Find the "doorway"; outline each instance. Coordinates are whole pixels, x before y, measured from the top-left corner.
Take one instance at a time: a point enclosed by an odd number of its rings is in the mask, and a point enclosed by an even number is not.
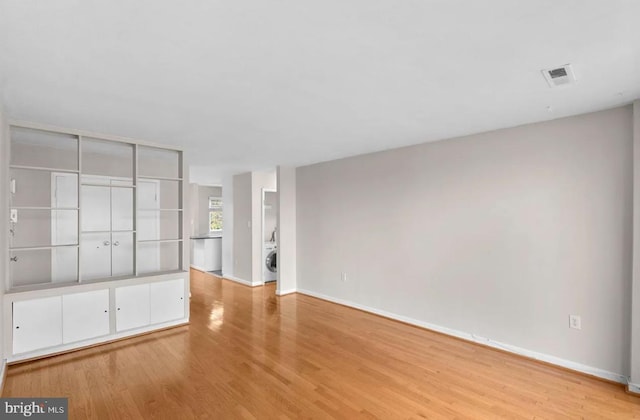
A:
[[[277,273],[279,265],[277,247],[277,229],[278,209],[277,190],[262,188],[262,234],[261,236],[263,244],[262,248],[263,276],[263,282],[265,283],[277,281]]]

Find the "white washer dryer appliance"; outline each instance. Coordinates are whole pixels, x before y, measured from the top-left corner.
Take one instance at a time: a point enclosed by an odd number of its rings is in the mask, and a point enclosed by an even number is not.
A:
[[[264,282],[276,281],[277,277],[277,247],[275,242],[265,242],[264,247],[264,255],[266,255],[265,261],[264,272]]]

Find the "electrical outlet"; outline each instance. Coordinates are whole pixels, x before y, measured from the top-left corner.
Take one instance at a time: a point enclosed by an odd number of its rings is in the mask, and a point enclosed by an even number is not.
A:
[[[13,223],[17,223],[18,221],[18,210],[16,209],[11,209],[10,214],[10,221]]]
[[[346,282],[347,280],[347,274],[343,272],[342,274],[341,272],[341,278],[342,282]]]
[[[581,330],[581,317],[578,315],[569,315],[569,324],[570,328],[574,329]]]

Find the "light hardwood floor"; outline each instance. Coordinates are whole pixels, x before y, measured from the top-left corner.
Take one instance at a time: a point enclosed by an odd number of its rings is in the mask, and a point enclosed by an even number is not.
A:
[[[252,418],[272,419],[301,418],[377,418],[382,419],[417,418],[602,418],[611,419],[640,418],[640,398],[625,394],[622,387],[355,310],[301,295],[274,296],[274,285],[251,288],[192,270],[191,325],[177,328],[85,350],[9,367],[4,397],[27,396],[69,396],[70,419],[208,418],[219,419]]]

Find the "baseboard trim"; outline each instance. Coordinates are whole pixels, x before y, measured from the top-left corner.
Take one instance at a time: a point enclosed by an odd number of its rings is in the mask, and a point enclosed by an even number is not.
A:
[[[287,295],[290,294],[296,293],[297,291],[294,287],[293,289],[289,289],[280,291],[276,290],[276,295],[281,296]]]
[[[225,279],[239,283],[245,285],[245,286],[254,287],[263,285],[265,283],[259,282],[252,282],[234,276],[224,275],[223,274],[223,279]]]
[[[190,268],[194,269],[198,271],[200,271],[204,273],[210,273],[210,271],[205,269],[205,268],[200,267],[195,265],[190,265]]]
[[[1,398],[4,392],[4,386],[6,382],[7,372],[7,361],[6,359],[2,359],[0,369],[0,396]]]
[[[629,386],[627,377],[623,375],[542,353],[537,352],[500,342],[473,334],[437,325],[378,309],[346,300],[303,289],[297,289],[297,293],[328,301],[391,319],[446,335],[482,345],[542,362],[601,379],[622,384]]]
[[[640,384],[635,384],[631,382],[628,382],[626,390],[627,392],[628,393],[635,396],[640,397]]]

